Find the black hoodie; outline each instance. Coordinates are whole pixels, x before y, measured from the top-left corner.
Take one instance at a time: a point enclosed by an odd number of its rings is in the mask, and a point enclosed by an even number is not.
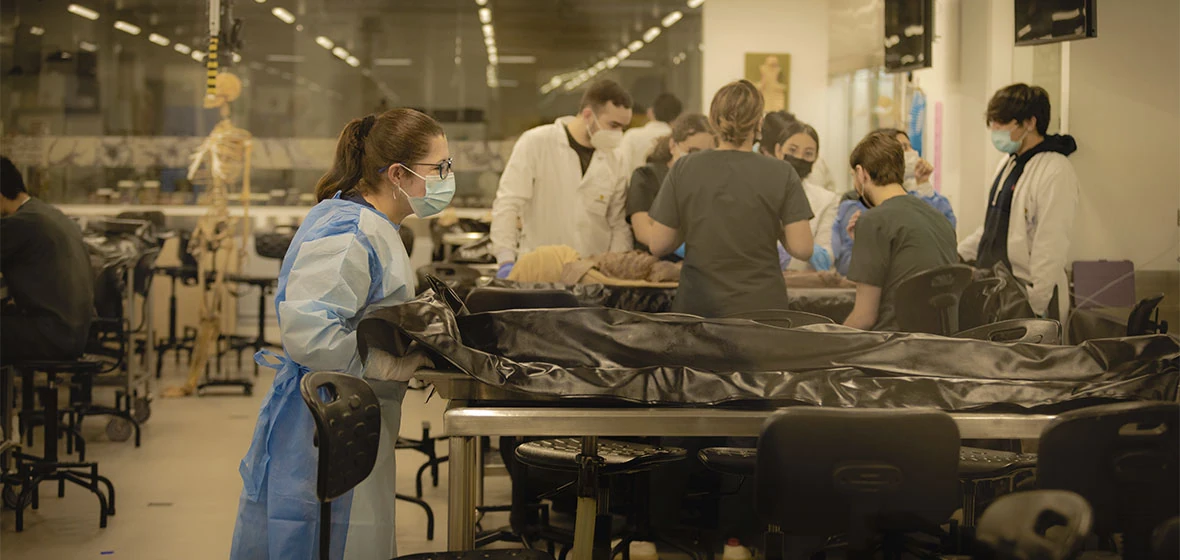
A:
[[[1000,181],[1004,176],[1003,169],[997,174],[989,193],[989,201],[982,238],[979,245],[976,266],[980,268],[990,268],[1001,261],[1011,270],[1011,265],[1008,254],[1008,237],[1010,216],[1015,186],[1022,174],[1027,163],[1039,153],[1054,152],[1069,156],[1077,150],[1077,143],[1071,135],[1047,135],[1041,143],[1023,154],[1010,156],[1009,161],[1014,158],[1015,165],[1004,181],[1001,189]]]

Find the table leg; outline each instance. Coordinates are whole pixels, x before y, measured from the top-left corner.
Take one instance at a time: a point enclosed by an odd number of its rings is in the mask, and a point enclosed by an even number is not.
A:
[[[474,546],[475,528],[475,512],[477,465],[476,449],[480,438],[465,436],[452,436],[449,441],[448,537],[448,550],[453,551],[473,550]]]
[[[474,478],[473,476],[474,488],[473,496],[476,497],[473,505],[477,507],[484,505],[484,487],[485,459],[483,439],[482,437],[477,440],[474,451],[476,455],[474,463],[476,468]]]

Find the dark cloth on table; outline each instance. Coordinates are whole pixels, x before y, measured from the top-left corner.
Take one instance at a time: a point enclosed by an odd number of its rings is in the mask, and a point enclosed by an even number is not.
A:
[[[625,212],[627,222],[631,223],[632,216],[639,212],[649,212],[663,182],[668,174],[669,167],[662,163],[649,163],[633,171],[627,192]],[[650,251],[646,245],[636,240],[635,245],[636,249],[642,251]]]
[[[0,353],[5,363],[28,360],[62,360],[76,358],[84,349],[94,311],[94,277],[88,253],[79,227],[58,209],[33,197],[12,215],[0,219],[0,267],[15,307],[5,309],[0,327]]]
[[[673,304],[674,311],[709,317],[721,317],[735,313],[764,309],[786,309],[788,304],[786,287],[779,262],[777,244],[783,238],[785,224],[811,220],[813,214],[797,173],[789,163],[750,152],[712,150],[686,155],[671,169],[652,205],[650,216],[661,224],[679,231],[686,243],[686,256],[681,273],[679,292]]]
[[[896,196],[865,212],[860,216],[855,231],[856,235],[848,277],[851,281],[882,288],[877,320],[872,330],[885,331],[898,329],[895,308],[896,291],[900,283],[906,278],[933,268],[958,262],[955,232],[946,218],[927,203],[910,196]]]
[[[1008,254],[1008,236],[1012,203],[1016,184],[1022,175],[1026,165],[1033,157],[1041,153],[1054,152],[1068,156],[1077,150],[1076,141],[1070,135],[1049,135],[1039,144],[1023,154],[1009,156],[1009,160],[996,176],[990,190],[983,234],[977,251],[977,266],[981,268],[989,268],[1001,262],[1011,270],[1011,264]]]
[[[572,135],[567,127],[563,125],[563,129],[565,130],[570,146],[577,153],[580,162],[582,175],[584,176],[588,169],[592,160],[595,150],[593,147],[586,147],[577,142]]]

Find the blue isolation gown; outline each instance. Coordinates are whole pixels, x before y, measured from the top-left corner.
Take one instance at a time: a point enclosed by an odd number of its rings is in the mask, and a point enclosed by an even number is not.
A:
[[[317,450],[313,445],[314,421],[300,394],[299,382],[308,371],[338,371],[361,377],[365,369],[358,353],[355,329],[362,316],[368,311],[405,302],[415,294],[413,271],[396,225],[359,198],[347,201],[338,196],[321,202],[308,213],[285,256],[280,273],[276,301],[284,353],[259,352],[257,362],[277,369],[275,380],[262,405],[250,448],[240,466],[243,484],[230,558],[240,560],[310,560],[318,557],[319,505],[316,496]],[[380,400],[382,415],[381,439],[376,464],[371,475],[352,492],[335,500],[332,508],[331,559],[387,559],[395,557],[395,449],[406,383],[367,379]]]

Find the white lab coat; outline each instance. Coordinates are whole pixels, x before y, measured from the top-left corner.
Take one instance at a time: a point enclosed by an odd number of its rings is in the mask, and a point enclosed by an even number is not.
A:
[[[574,248],[580,255],[590,256],[606,252],[621,252],[633,249],[632,233],[625,217],[625,186],[629,174],[623,171],[621,151],[596,150],[584,177],[577,153],[570,146],[565,127],[575,117],[565,117],[552,124],[540,126],[525,132],[517,142],[502,175],[492,211],[491,239],[495,256],[500,263],[515,262],[517,256],[545,245],[565,245]],[[522,224],[518,230],[518,218]]]
[[[1008,235],[1008,256],[1015,276],[1029,285],[1028,296],[1033,311],[1039,315],[1045,315],[1053,295],[1054,286],[1058,289],[1059,317],[1063,319],[1067,316],[1070,299],[1066,262],[1079,194],[1080,183],[1072,165],[1064,154],[1053,152],[1045,152],[1033,156],[1027,163],[1023,173],[1015,184]],[[958,252],[966,260],[976,259],[983,230],[982,226],[959,244]],[[998,165],[996,174],[1002,174],[1001,184],[1014,167],[1016,158],[1007,158]]]
[[[827,250],[835,262],[832,247],[832,232],[839,205],[839,197],[833,193],[820,186],[804,181],[802,185],[814,216],[809,222],[815,244]],[[787,269],[792,270],[811,270],[809,263],[798,259],[793,259]]]
[[[630,129],[624,133],[620,148],[623,158],[623,168],[628,176],[637,168],[645,165],[647,157],[652,151],[658,138],[671,134],[671,128],[669,124],[660,121],[652,120],[643,126]]]

